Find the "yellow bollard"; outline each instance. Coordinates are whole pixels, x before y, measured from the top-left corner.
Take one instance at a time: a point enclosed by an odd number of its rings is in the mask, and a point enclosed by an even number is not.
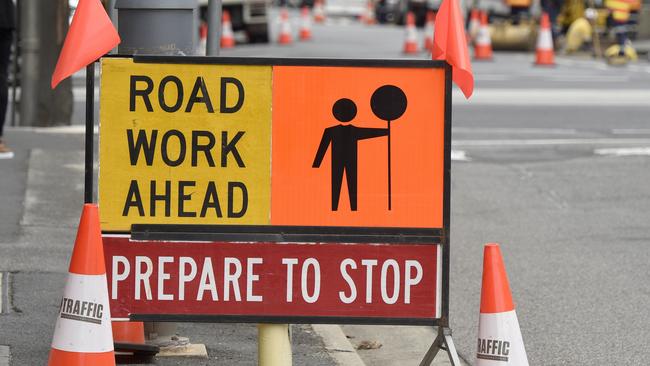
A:
[[[289,324],[258,324],[258,366],[292,366],[292,358],[291,343],[289,333]]]

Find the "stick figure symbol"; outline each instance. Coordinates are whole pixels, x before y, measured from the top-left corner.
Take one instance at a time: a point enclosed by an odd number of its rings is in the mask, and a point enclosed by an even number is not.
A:
[[[319,168],[325,154],[331,144],[331,211],[337,211],[343,179],[343,175],[345,172],[351,211],[357,211],[357,178],[358,156],[358,141],[388,135],[388,129],[382,128],[372,128],[358,127],[348,123],[356,117],[357,111],[356,105],[351,99],[343,98],[335,102],[332,109],[333,115],[341,124],[327,128],[324,131],[312,167]]]
[[[348,123],[356,117],[357,111],[356,103],[347,98],[342,98],[336,101],[332,108],[332,114],[341,124],[327,128],[324,131],[312,167],[319,168],[325,155],[331,144],[331,211],[337,211],[339,203],[344,172],[346,177],[350,207],[352,211],[357,211],[357,195],[358,141],[383,136],[388,136],[388,210],[392,210],[391,175],[391,143],[390,126],[391,122],[401,117],[406,110],[407,102],[406,96],[400,88],[392,85],[384,85],[375,90],[371,98],[371,108],[375,116],[387,122],[387,128],[374,128],[358,127]]]

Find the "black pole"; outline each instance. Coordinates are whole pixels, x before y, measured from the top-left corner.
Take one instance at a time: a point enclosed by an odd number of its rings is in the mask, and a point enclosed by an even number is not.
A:
[[[94,88],[95,70],[94,61],[86,67],[86,111],[85,144],[85,173],[84,196],[84,203],[92,203],[93,199],[94,147]]]
[[[392,199],[391,168],[391,140],[390,121],[387,121],[388,129],[388,210],[392,210]]]

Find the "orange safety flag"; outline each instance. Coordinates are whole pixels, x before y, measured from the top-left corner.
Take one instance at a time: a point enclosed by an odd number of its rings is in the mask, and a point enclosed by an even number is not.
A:
[[[435,19],[436,29],[434,36],[432,56],[434,60],[446,60],[452,67],[452,78],[462,91],[467,99],[472,95],[474,87],[474,79],[468,50],[463,18],[459,4],[457,0],[443,0]]]
[[[51,80],[51,88],[54,89],[61,81],[99,58],[120,43],[120,38],[107,13],[99,0],[80,0],[67,35]]]

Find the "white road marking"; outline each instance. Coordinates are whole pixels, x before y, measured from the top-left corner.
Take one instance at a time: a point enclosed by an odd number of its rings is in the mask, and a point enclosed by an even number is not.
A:
[[[452,150],[451,153],[451,160],[454,161],[471,161],[471,160],[464,150]]]
[[[573,129],[533,128],[492,128],[470,127],[453,127],[452,130],[453,133],[469,133],[492,134],[548,134],[552,135],[556,134],[561,135],[572,134],[576,134],[577,130]]]
[[[10,346],[0,345],[0,366],[9,366],[10,354]]]
[[[650,129],[612,129],[611,132],[612,134],[621,135],[627,135],[646,134],[650,134]]]
[[[611,148],[597,149],[593,152],[598,155],[611,156],[619,156],[617,157],[626,156],[650,156],[650,147],[636,147],[632,148]]]
[[[511,146],[534,146],[557,145],[596,145],[627,144],[650,145],[650,139],[627,139],[605,138],[596,138],[594,139],[513,139],[509,140],[497,139],[489,140],[458,140],[452,141],[452,146],[458,147],[462,146],[469,147],[488,147]]]
[[[456,105],[500,105],[523,106],[600,106],[604,107],[617,106],[650,106],[650,89],[565,89],[561,90],[553,89],[512,89],[490,88],[478,88],[470,99],[466,100],[459,89],[454,89],[452,102]]]

